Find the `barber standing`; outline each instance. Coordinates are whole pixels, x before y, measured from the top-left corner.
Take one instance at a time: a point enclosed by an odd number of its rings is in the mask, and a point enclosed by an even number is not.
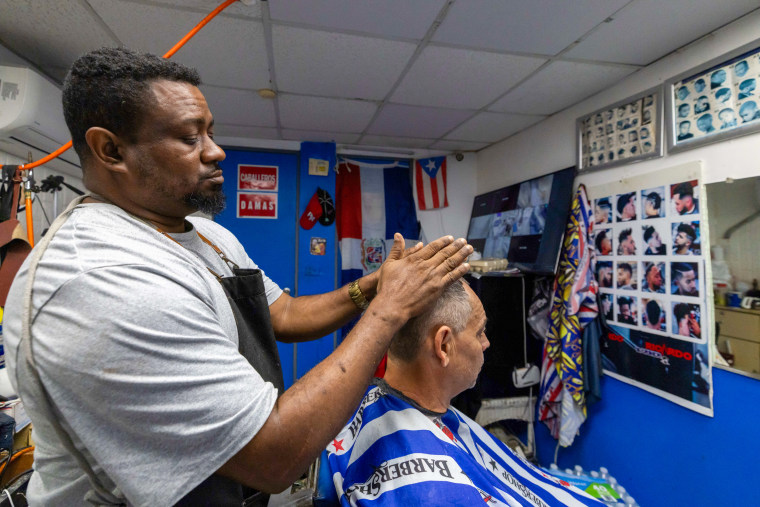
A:
[[[155,56],[118,49],[101,49],[80,57],[71,68],[63,89],[64,112],[90,195],[76,200],[59,218],[21,268],[10,291],[6,308],[5,337],[10,375],[35,426],[35,472],[27,489],[30,505],[79,505],[88,501],[110,505],[241,505],[247,487],[269,492],[281,491],[297,479],[350,417],[395,332],[469,269],[464,261],[473,248],[449,236],[403,252],[403,238],[397,233],[390,255],[379,271],[328,294],[291,298],[260,271],[232,234],[214,222],[187,216],[198,210],[214,215],[223,207],[221,160],[225,153],[213,142],[213,121],[194,70]],[[364,316],[334,352],[284,393],[275,340],[292,341],[320,337],[338,328],[365,308]]]

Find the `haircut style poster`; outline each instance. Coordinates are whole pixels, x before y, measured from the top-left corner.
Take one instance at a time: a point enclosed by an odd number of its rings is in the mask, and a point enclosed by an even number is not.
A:
[[[705,254],[709,245],[708,230],[704,220],[701,186],[702,170],[700,163],[695,162],[589,189],[589,196],[595,207],[596,274],[600,289],[600,313],[610,329],[601,342],[604,373],[705,415],[713,416],[711,364],[709,345],[712,336],[712,323],[708,314],[707,295],[710,291],[705,272]]]

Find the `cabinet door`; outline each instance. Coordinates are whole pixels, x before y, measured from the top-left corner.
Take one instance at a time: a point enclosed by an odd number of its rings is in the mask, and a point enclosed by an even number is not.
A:
[[[737,337],[742,339],[760,343],[760,315],[746,312],[720,309],[716,311],[716,319],[720,326],[720,331],[722,335]]]
[[[752,373],[760,373],[760,344],[753,342],[733,337],[721,336],[718,343],[718,349],[725,351],[730,350],[734,357],[734,363],[733,367],[745,371]]]

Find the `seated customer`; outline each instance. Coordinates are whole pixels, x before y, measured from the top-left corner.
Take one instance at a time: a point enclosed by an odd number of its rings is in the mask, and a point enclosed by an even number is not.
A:
[[[529,464],[476,423],[449,405],[453,397],[474,385],[484,360],[483,352],[490,345],[485,333],[486,316],[482,304],[472,290],[461,282],[454,282],[428,311],[409,321],[395,336],[389,350],[385,379],[375,379],[368,389],[354,417],[327,447],[329,470],[342,505],[484,505],[566,505],[603,505],[580,490],[564,486],[556,479]]]

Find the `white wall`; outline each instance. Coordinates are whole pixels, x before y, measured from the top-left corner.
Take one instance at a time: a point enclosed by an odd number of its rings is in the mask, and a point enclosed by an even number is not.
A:
[[[476,194],[476,156],[471,153],[465,153],[461,163],[452,156],[447,156],[447,191],[449,206],[444,209],[420,211],[417,205],[417,218],[421,222],[423,238],[426,242],[436,239],[444,235],[451,235],[455,237],[466,237],[474,198]],[[415,204],[417,204],[417,199],[415,194]]]
[[[760,10],[745,17],[633,74],[620,83],[496,145],[477,153],[477,194],[481,193],[566,167],[575,165],[576,155],[575,121],[579,117],[661,84],[667,79],[760,38]],[[736,179],[760,174],[760,133],[744,137],[614,169],[585,174],[578,181],[592,186],[697,160],[703,160],[705,183],[725,180],[727,176]]]

